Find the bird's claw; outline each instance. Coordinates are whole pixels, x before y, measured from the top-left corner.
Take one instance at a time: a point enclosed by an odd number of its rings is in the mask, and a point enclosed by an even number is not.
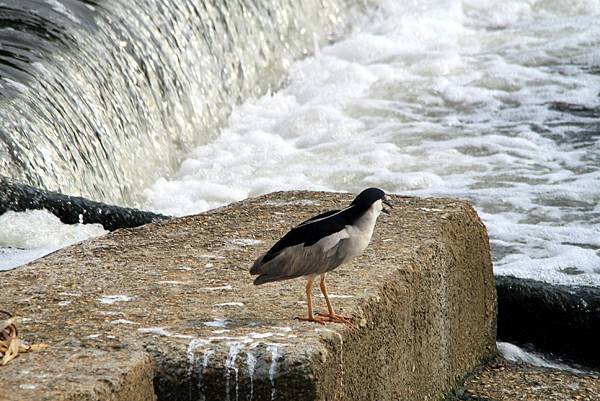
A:
[[[312,322],[324,325],[326,321],[315,316],[310,317],[302,316],[298,316],[294,318],[296,320]]]
[[[353,317],[349,317],[340,315],[333,313],[334,314],[326,313],[317,313],[318,316],[323,317],[327,319],[327,321],[337,323],[341,323],[349,325],[353,325],[352,318]]]

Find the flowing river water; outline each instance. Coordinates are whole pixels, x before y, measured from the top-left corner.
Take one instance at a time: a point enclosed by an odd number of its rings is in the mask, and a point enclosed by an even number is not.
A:
[[[600,1],[431,1],[383,1],[357,18],[351,30],[329,44],[316,44],[315,54],[286,65],[285,81],[265,94],[250,89],[243,93],[246,100],[227,109],[232,111],[221,127],[210,136],[191,120],[205,117],[192,112],[210,106],[211,99],[199,89],[185,92],[185,101],[205,105],[181,110],[178,102],[144,110],[155,130],[186,131],[180,153],[165,146],[156,163],[175,163],[160,174],[150,167],[140,186],[125,184],[118,190],[133,194],[122,202],[173,215],[195,213],[274,190],[307,189],[357,192],[368,186],[378,186],[388,192],[420,196],[450,196],[471,200],[489,229],[495,273],[527,277],[554,283],[600,285]],[[102,229],[82,226],[66,227],[41,211],[0,215],[0,246],[4,247],[0,269],[9,268],[63,243],[102,233]],[[178,57],[179,75],[197,67]],[[133,145],[138,140],[123,120],[124,131]],[[125,155],[126,163],[139,164],[138,158]],[[121,101],[137,106],[138,98],[126,98]],[[105,110],[107,119],[116,118],[115,111]],[[246,73],[243,65],[230,74]],[[106,199],[119,199],[119,194],[107,194]],[[172,66],[170,59],[156,61]],[[160,143],[147,152],[156,153]]]

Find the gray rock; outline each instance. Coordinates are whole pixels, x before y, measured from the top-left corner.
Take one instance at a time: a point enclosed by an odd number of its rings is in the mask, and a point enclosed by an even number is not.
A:
[[[506,276],[497,276],[496,283],[498,298],[498,336],[500,340],[521,344],[533,344],[537,349],[563,357],[568,360],[596,370],[600,370],[600,343],[598,339],[600,331],[600,287],[553,285],[537,281]]]
[[[101,224],[106,230],[113,231],[120,228],[130,228],[153,222],[158,222],[171,217],[136,209],[121,207],[93,201],[85,198],[65,195],[57,192],[47,191],[31,186],[20,183],[0,175],[0,215],[8,211],[18,211],[45,209],[57,216],[63,223],[68,224],[82,223],[87,224]]]

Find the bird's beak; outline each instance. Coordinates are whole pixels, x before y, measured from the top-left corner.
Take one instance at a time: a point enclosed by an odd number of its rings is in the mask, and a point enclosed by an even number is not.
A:
[[[391,209],[393,209],[393,205],[387,196],[383,199],[382,203],[387,206]],[[389,209],[384,208],[383,207],[382,212],[388,215],[390,215],[390,213]]]

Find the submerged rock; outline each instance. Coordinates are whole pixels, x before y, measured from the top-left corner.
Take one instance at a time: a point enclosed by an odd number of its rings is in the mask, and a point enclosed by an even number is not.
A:
[[[31,186],[16,182],[10,179],[0,176],[0,215],[10,210],[18,212],[28,210],[45,209],[55,215],[65,224],[74,224],[78,223],[89,224],[97,223],[102,225],[104,229],[111,231],[121,228],[130,228],[153,222],[161,221],[171,217],[135,209],[106,204],[79,197],[65,195],[57,192],[47,191]]]
[[[534,344],[536,348],[567,358],[600,371],[600,288],[583,286],[553,285],[533,280],[498,275],[495,280],[498,297],[498,336],[500,340],[522,344]]]

